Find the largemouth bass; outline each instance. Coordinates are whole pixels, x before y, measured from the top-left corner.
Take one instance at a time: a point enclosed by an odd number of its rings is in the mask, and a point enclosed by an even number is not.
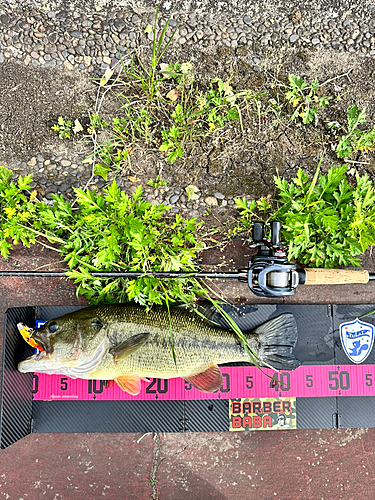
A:
[[[249,357],[235,333],[219,328],[212,323],[213,309],[205,309],[207,320],[194,313],[179,307],[170,309],[170,318],[166,308],[156,306],[147,312],[143,306],[129,304],[92,306],[49,321],[31,334],[31,338],[43,347],[44,351],[21,362],[18,367],[21,372],[34,372],[63,375],[74,378],[113,380],[125,391],[133,395],[140,393],[141,381],[149,377],[166,379],[181,377],[203,392],[213,392],[221,387],[223,380],[218,364],[233,362],[249,362]],[[292,353],[297,339],[297,329],[293,314],[287,313],[272,319],[250,332],[243,332],[249,345],[266,365],[282,369],[295,369],[299,364]],[[170,333],[172,332],[175,361],[172,353]]]

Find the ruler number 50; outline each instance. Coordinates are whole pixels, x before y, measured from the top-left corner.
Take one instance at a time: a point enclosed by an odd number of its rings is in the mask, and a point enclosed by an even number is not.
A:
[[[336,390],[340,389],[343,390],[348,390],[350,387],[350,383],[349,372],[345,371],[329,371],[328,373],[328,377],[330,382],[329,387],[332,390]]]

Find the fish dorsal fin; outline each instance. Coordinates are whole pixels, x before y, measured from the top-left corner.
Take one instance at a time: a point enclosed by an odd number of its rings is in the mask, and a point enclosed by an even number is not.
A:
[[[222,374],[219,368],[215,363],[207,369],[200,373],[184,377],[186,381],[190,383],[194,387],[199,390],[203,392],[213,392],[219,389],[223,384],[223,379]]]
[[[177,305],[179,306],[174,306],[174,309],[179,309],[188,311],[197,314],[202,317],[208,322],[218,327],[218,324],[212,320],[217,311],[214,305],[210,301],[206,300],[207,301],[202,301],[195,303],[193,307],[183,304]]]
[[[123,391],[128,393],[132,395],[137,395],[140,393],[141,387],[141,381],[140,377],[134,374],[135,375],[125,375],[115,378],[114,380],[117,384]]]
[[[136,351],[146,342],[150,335],[150,333],[142,333],[131,336],[121,343],[114,346],[109,349],[109,353],[113,355],[115,363],[134,353]]]

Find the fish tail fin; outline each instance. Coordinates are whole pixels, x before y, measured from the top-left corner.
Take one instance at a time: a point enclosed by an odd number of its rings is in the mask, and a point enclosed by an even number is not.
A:
[[[296,322],[292,313],[286,313],[270,320],[256,328],[250,333],[258,335],[259,345],[259,357],[265,364],[269,364],[276,369],[292,370],[298,367],[301,363],[294,357],[293,349],[297,341],[298,332]]]

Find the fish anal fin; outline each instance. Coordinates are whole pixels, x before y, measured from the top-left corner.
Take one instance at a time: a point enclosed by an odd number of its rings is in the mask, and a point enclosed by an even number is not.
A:
[[[136,351],[149,339],[150,333],[141,333],[132,336],[128,338],[123,342],[114,346],[109,349],[109,353],[113,355],[115,363],[134,353]]]
[[[139,376],[137,375],[125,375],[115,378],[114,380],[117,384],[123,391],[128,393],[132,395],[137,395],[140,393],[141,387],[141,380]]]
[[[210,393],[215,391],[219,389],[223,384],[223,379],[222,374],[219,367],[215,363],[208,368],[200,373],[183,378],[194,387],[200,391]]]

